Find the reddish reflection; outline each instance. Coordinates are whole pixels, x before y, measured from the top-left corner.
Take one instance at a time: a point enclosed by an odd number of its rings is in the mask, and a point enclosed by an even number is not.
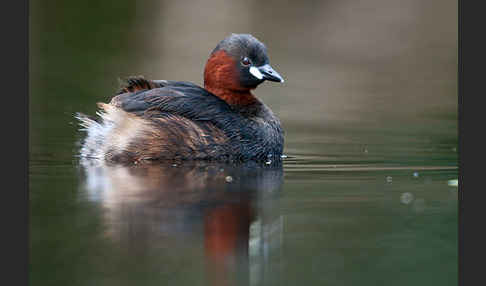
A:
[[[239,204],[227,204],[207,211],[204,217],[204,226],[205,252],[208,263],[208,278],[211,285],[234,285],[238,282],[243,282],[248,274],[240,275],[248,269],[241,264],[248,264],[248,252],[250,228],[250,224],[254,219],[253,211],[248,202],[243,202]]]
[[[239,205],[231,204],[225,205],[208,211],[205,215],[204,220],[205,248],[208,256],[215,261],[224,261],[226,257],[233,256],[239,251],[247,252],[250,222],[253,221],[253,215],[249,205],[244,203]]]

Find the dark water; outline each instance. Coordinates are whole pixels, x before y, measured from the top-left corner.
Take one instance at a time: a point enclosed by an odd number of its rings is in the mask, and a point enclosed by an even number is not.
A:
[[[458,178],[456,69],[457,21],[457,3],[453,1],[357,1],[298,2],[252,1],[245,4],[229,4],[223,1],[197,1],[190,5],[175,2],[117,1],[69,3],[62,0],[31,3],[30,128],[30,285],[457,285],[458,188],[453,183]],[[285,152],[289,157],[280,165],[168,164],[125,167],[80,160],[75,156],[82,136],[72,116],[77,110],[94,115],[96,102],[109,100],[116,89],[118,77],[141,74],[148,78],[188,80],[201,84],[203,66],[210,50],[230,32],[250,32],[267,44],[272,64],[287,81],[282,85],[265,83],[254,92],[281,118],[286,133]]]

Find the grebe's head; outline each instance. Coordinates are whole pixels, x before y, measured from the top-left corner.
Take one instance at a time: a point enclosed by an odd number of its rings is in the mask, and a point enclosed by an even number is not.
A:
[[[206,64],[204,74],[204,82],[206,89],[219,96],[218,92],[226,91],[230,91],[238,93],[248,91],[255,88],[265,80],[277,82],[284,82],[284,79],[270,66],[266,46],[250,34],[233,34],[220,42],[212,52]]]

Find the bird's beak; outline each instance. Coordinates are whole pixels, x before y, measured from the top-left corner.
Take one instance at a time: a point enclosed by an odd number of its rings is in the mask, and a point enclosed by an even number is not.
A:
[[[277,82],[284,82],[284,80],[269,64],[265,64],[265,65],[258,67],[253,67],[255,66],[250,67],[250,73],[257,78],[261,80],[267,80]]]
[[[258,67],[258,69],[261,73],[263,75],[263,79],[266,80],[283,83],[284,81],[284,80],[269,64],[265,64],[265,65]]]

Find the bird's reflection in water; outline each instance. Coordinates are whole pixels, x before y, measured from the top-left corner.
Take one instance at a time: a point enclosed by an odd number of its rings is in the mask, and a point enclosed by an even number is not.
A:
[[[269,271],[268,259],[269,255],[279,255],[281,247],[281,236],[283,225],[278,206],[280,191],[283,180],[283,172],[281,163],[264,164],[250,163],[235,165],[216,163],[193,162],[158,164],[147,164],[131,166],[113,166],[90,160],[82,160],[81,164],[84,176],[82,186],[89,199],[99,202],[104,208],[103,218],[106,236],[120,244],[131,255],[139,255],[149,251],[161,243],[179,245],[183,242],[192,247],[199,247],[203,249],[205,260],[205,275],[208,285],[263,285],[265,273]]]

